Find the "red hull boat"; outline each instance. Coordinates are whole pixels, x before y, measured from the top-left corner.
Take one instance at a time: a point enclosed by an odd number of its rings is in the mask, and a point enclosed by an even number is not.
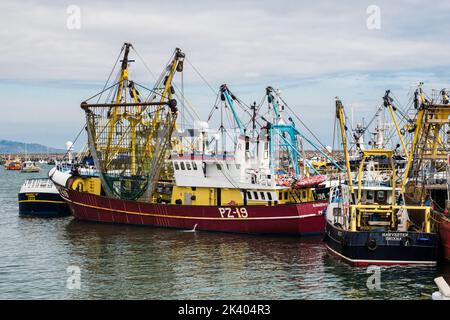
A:
[[[296,204],[279,205],[275,207],[271,206],[200,206],[155,204],[109,198],[72,190],[58,186],[61,195],[67,202],[74,216],[78,219],[99,222],[174,228],[224,232],[258,234],[314,235],[323,233],[325,229],[324,211],[327,205],[326,201]]]
[[[128,64],[128,55],[133,48],[128,42],[122,48],[123,56],[119,81],[81,104],[86,116],[86,128],[88,135],[88,147],[81,162],[73,164],[70,159],[67,167],[59,165],[49,172],[49,176],[55,184],[76,218],[89,221],[183,229],[255,234],[311,235],[325,232],[326,188],[319,185],[324,181],[324,177],[301,179],[312,173],[310,168],[300,168],[299,162],[302,137],[291,117],[283,119],[280,93],[270,87],[266,88],[266,96],[270,113],[265,115],[269,120],[257,114],[255,107],[251,122],[252,128],[246,128],[236,112],[235,104],[241,103],[225,84],[220,87],[220,100],[213,110],[220,109],[221,125],[219,131],[209,129],[208,121],[195,121],[191,129],[176,130],[178,112],[174,88],[171,83],[176,72],[183,72],[184,53],[177,48],[153,89],[144,93],[145,87],[137,84],[129,79]],[[223,126],[222,113],[230,111],[231,131]],[[98,103],[102,94],[109,97],[104,103]],[[109,99],[110,94],[115,96],[112,104]],[[293,183],[301,178],[299,186]]]
[[[445,259],[449,260],[450,262],[450,219],[446,217],[442,217],[441,219],[441,223],[439,229],[440,237],[443,249],[443,251]]]

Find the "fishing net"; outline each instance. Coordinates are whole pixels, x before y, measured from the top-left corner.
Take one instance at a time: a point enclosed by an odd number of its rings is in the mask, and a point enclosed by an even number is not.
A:
[[[170,140],[176,117],[166,106],[147,106],[140,108],[127,106],[113,107],[99,106],[95,107],[89,106],[85,108],[90,146],[90,150],[97,168],[100,168],[100,177],[106,194],[123,199],[134,199],[141,198],[145,192],[150,193],[161,169]]]
[[[170,83],[175,70],[181,71],[180,64],[184,56],[178,48],[170,63],[159,78],[153,89],[148,89],[128,79],[128,54],[129,48],[125,46],[125,52],[117,82],[103,91],[102,95],[107,97],[107,101],[102,103],[83,102],[81,106],[85,111],[90,152],[98,169],[104,192],[107,196],[123,199],[149,201],[157,182],[170,148],[170,142],[177,115],[176,100],[171,98],[174,90]]]

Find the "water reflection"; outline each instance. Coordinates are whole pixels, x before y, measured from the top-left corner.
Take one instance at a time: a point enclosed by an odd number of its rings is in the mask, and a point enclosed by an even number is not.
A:
[[[18,218],[17,193],[25,176],[17,173],[4,172],[0,167],[0,177],[5,183],[0,184],[0,240],[2,244],[0,252],[0,298],[63,299],[117,299],[317,299],[413,299],[430,298],[422,294],[430,294],[437,289],[432,279],[442,274],[450,276],[450,264],[443,264],[437,268],[381,268],[381,290],[369,290],[366,286],[367,278],[372,274],[367,274],[365,268],[353,268],[329,256],[320,238],[269,237],[200,232],[189,233],[175,230],[81,222],[70,217],[59,219]],[[68,275],[65,268],[73,265],[81,267],[81,290],[69,290],[66,286]]]
[[[123,289],[132,296],[152,297],[152,293],[164,298],[209,298],[213,297],[234,298],[271,298],[289,295],[288,291],[302,291],[307,286],[311,287],[318,286],[319,276],[313,281],[309,280],[310,275],[314,276],[321,268],[319,264],[324,253],[320,239],[300,241],[296,238],[257,237],[203,232],[187,233],[172,230],[108,225],[82,222],[74,220],[67,225],[65,232],[72,253],[78,256],[91,281],[105,274],[115,287]],[[301,270],[315,268],[309,275],[305,275]],[[121,269],[126,265],[126,270]]]
[[[321,239],[302,239],[296,238],[262,237],[201,232],[189,233],[173,230],[109,225],[83,222],[73,220],[66,227],[65,236],[70,244],[70,251],[77,256],[85,271],[85,280],[88,286],[85,297],[100,297],[106,294],[113,298],[181,298],[206,299],[210,298],[263,299],[368,299],[420,299],[423,293],[431,293],[434,289],[433,278],[440,273],[438,268],[386,267],[381,268],[381,290],[369,290],[366,285],[369,275],[364,268],[354,268],[336,260],[327,254]]]

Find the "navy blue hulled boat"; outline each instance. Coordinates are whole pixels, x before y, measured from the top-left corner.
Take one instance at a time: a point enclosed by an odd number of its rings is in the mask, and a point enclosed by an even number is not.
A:
[[[48,217],[61,217],[70,215],[70,211],[65,201],[62,199],[52,181],[47,178],[37,178],[35,179],[27,179],[23,184],[18,195],[19,209],[19,214],[25,216]]]
[[[357,231],[353,232],[346,230],[327,221],[326,232],[326,246],[330,253],[340,259],[354,266],[383,265],[416,265],[433,266],[437,264],[438,250],[437,251],[439,239],[437,233],[427,233],[411,231],[404,231],[400,232],[394,231],[375,230],[371,231]]]
[[[360,149],[361,158],[355,181],[351,171],[346,140],[346,132],[345,118],[341,101],[336,100],[336,111],[340,124],[342,141],[347,171],[347,180],[330,190],[330,200],[326,214],[326,231],[324,240],[328,250],[333,255],[352,265],[358,266],[379,265],[437,265],[439,239],[438,234],[433,230],[431,222],[431,208],[429,204],[419,205],[405,205],[403,197],[407,176],[404,172],[404,178],[399,184],[397,178],[397,167],[395,161],[395,150],[384,149],[380,144],[371,149]],[[423,223],[419,224],[414,223],[409,217],[411,210],[421,216]],[[385,105],[389,109],[396,125],[389,99]],[[405,167],[409,169],[410,156]],[[405,146],[404,152],[408,154]]]

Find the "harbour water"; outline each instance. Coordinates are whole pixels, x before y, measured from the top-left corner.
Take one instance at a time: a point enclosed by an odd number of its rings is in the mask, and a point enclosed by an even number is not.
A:
[[[430,299],[429,295],[437,289],[432,279],[440,275],[450,274],[450,265],[445,263],[435,267],[383,267],[380,271],[380,289],[369,289],[367,283],[374,274],[365,268],[353,268],[328,255],[320,238],[301,239],[292,237],[255,236],[201,232],[188,232],[154,228],[111,225],[75,221],[72,217],[53,219],[22,218],[18,214],[17,194],[24,179],[28,177],[45,176],[50,167],[46,166],[40,174],[26,174],[0,169],[0,299]],[[68,267],[80,268],[80,289],[67,287]]]

